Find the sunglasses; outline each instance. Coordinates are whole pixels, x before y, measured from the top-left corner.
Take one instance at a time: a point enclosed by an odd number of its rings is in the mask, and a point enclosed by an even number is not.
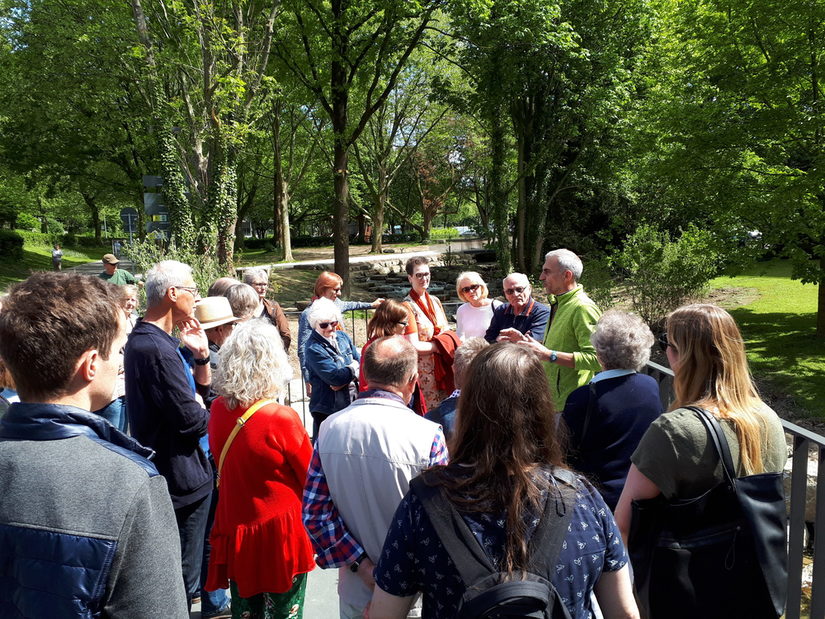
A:
[[[408,326],[408,322],[406,321],[400,321],[395,324],[402,326],[406,328]]]
[[[523,293],[527,288],[527,287],[516,286],[516,287],[505,289],[504,291],[506,295],[519,294]]]
[[[667,332],[661,332],[658,336],[657,340],[660,347],[663,352],[666,352],[667,348],[672,345],[668,339]]]
[[[421,273],[415,273],[414,276],[418,279],[424,279],[432,276],[430,272],[423,273],[419,272]]]
[[[327,322],[322,322],[318,323],[318,326],[322,329],[326,329],[331,326],[333,327],[337,327],[338,323],[338,321],[329,321]]]
[[[461,289],[463,293],[468,294],[466,293],[474,292],[481,287],[480,286],[479,284],[472,284],[474,285],[466,286]]]

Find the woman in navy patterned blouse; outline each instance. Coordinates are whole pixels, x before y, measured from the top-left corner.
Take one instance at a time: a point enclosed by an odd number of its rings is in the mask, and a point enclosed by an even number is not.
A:
[[[591,595],[594,591],[604,616],[609,619],[639,616],[631,590],[625,550],[614,519],[599,493],[581,477],[573,488],[553,476],[553,469],[563,466],[553,419],[553,406],[540,360],[528,350],[510,343],[494,345],[479,353],[471,365],[459,400],[457,425],[449,465],[434,467],[422,474],[427,484],[441,487],[483,547],[496,569],[517,576],[528,564],[527,546],[547,500],[561,500],[574,510],[556,565],[552,581],[573,618],[591,618]],[[416,593],[423,593],[423,618],[455,618],[465,588],[417,496],[408,492],[393,518],[375,574],[376,588],[369,615],[371,619],[404,618]]]

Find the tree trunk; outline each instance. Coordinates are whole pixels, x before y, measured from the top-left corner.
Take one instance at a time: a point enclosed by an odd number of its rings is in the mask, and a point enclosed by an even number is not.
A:
[[[821,256],[819,261],[820,271],[820,279],[818,289],[817,317],[816,322],[816,336],[825,338],[825,256]]]
[[[383,239],[384,221],[387,196],[380,190],[377,196],[374,210],[372,218],[373,228],[371,243],[371,253],[381,253],[383,249]]]
[[[283,252],[283,261],[294,261],[291,245],[291,239],[289,209],[289,188],[285,180],[281,176],[281,181],[279,193],[280,204],[278,209],[280,213],[280,222],[279,220],[280,235],[279,239]]]
[[[496,248],[499,264],[504,272],[510,272],[511,268],[507,201],[504,186],[505,144],[505,133],[500,114],[493,114],[491,120],[491,164],[490,179],[493,217],[496,235]]]
[[[102,242],[101,224],[99,207],[93,196],[85,192],[81,192],[81,196],[83,197],[84,201],[89,208],[93,226],[95,233],[95,243],[101,246]]]
[[[234,242],[235,225],[237,220],[237,154],[232,146],[224,145],[219,154],[220,160],[216,167],[210,183],[210,211],[217,219],[213,222],[205,222],[209,228],[217,228],[217,242],[216,253],[220,265],[226,268],[227,272],[233,272]]]

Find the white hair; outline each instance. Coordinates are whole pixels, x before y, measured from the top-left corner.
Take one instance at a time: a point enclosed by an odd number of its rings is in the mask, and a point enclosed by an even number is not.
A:
[[[654,343],[655,339],[649,327],[639,316],[617,310],[609,310],[603,314],[590,338],[602,365],[605,370],[614,369],[630,369],[638,371],[642,369],[649,359],[651,347]]]
[[[481,298],[486,299],[489,294],[488,288],[486,283],[478,272],[472,271],[466,271],[459,274],[456,280],[456,291],[459,299],[466,302],[467,300],[461,288],[462,281],[466,281],[473,285],[478,284],[481,288]]]
[[[319,322],[331,321],[336,320],[340,323],[342,322],[342,316],[340,311],[335,303],[329,299],[323,297],[315,300],[310,306],[307,317],[311,328],[314,330]]]
[[[512,279],[519,284],[523,284],[528,287],[531,285],[528,278],[524,273],[514,272],[507,275],[502,281],[502,285],[506,287],[504,283],[507,279]]]
[[[257,280],[261,279],[268,282],[269,278],[269,273],[265,269],[258,267],[249,268],[244,271],[243,278],[243,283],[250,284]]]
[[[270,398],[277,399],[285,390],[287,381],[291,378],[292,372],[281,338],[277,330],[268,319],[258,318],[238,324],[219,350],[219,362],[213,378],[212,386],[216,393],[224,397],[230,410],[240,406],[246,407],[261,399]]]
[[[550,251],[545,256],[545,261],[555,256],[558,260],[559,266],[565,271],[571,271],[573,275],[574,281],[578,282],[581,277],[583,270],[583,265],[581,259],[573,252],[563,248]]]
[[[253,317],[260,303],[260,298],[257,292],[250,285],[242,283],[238,283],[229,287],[223,295],[228,299],[234,315],[243,321]]]
[[[170,260],[166,260],[158,263],[149,270],[146,275],[145,288],[146,299],[148,307],[153,307],[159,304],[162,300],[170,287],[183,285],[187,279],[192,279],[192,270],[190,266],[178,261]]]

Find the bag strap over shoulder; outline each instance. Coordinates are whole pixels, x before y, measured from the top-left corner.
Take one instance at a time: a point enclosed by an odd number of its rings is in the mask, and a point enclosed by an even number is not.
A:
[[[443,495],[440,487],[428,486],[420,476],[411,481],[410,488],[420,500],[438,536],[453,562],[465,586],[469,586],[497,571],[476,538],[454,506]],[[549,580],[574,510],[574,504],[566,505],[560,496],[555,496],[550,492],[547,498],[541,519],[531,538],[529,549],[530,557],[528,571]],[[572,472],[555,468],[552,475],[573,487],[577,478]]]
[[[218,463],[218,469],[216,475],[216,487],[220,486],[221,473],[224,461],[231,445],[237,435],[246,423],[258,410],[267,405],[278,402],[273,399],[263,399],[256,402],[249,407],[242,416],[237,418],[236,423],[229,435],[222,449]]]
[[[735,487],[736,483],[736,468],[733,463],[732,457],[727,440],[722,429],[721,425],[714,415],[705,409],[693,406],[686,406],[685,408],[696,413],[705,426],[717,452],[723,469],[723,473],[731,487]]]

